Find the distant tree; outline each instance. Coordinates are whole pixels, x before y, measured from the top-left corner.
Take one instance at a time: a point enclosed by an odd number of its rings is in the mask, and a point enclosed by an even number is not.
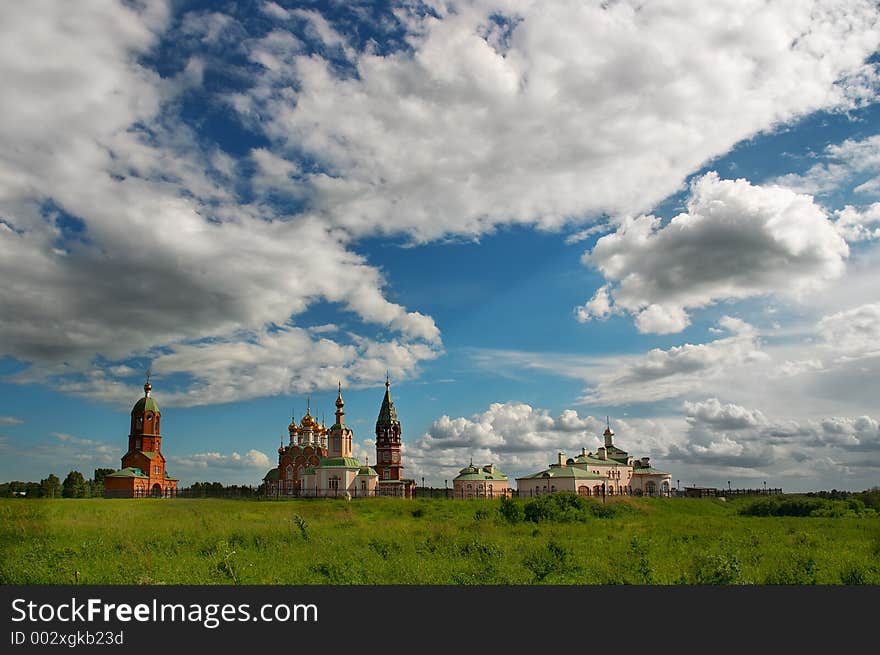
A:
[[[41,495],[40,484],[35,482],[17,481],[11,481],[6,483],[0,484],[0,496],[7,497],[21,496],[32,497],[38,497]]]
[[[41,492],[41,496],[51,498],[60,497],[62,492],[61,480],[55,474],[50,474],[47,478],[45,478],[40,481]]]
[[[83,475],[78,471],[73,470],[69,472],[62,484],[62,495],[66,498],[79,498],[86,497],[88,492],[86,481]]]
[[[94,476],[89,485],[90,487],[90,495],[93,497],[100,497],[104,495],[104,479],[107,475],[112,474],[115,470],[111,468],[97,468],[94,472]]]

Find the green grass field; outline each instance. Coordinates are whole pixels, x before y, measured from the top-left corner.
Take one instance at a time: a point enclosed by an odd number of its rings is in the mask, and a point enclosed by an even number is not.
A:
[[[880,518],[875,515],[824,517],[763,517],[738,515],[747,497],[726,502],[706,499],[617,499],[592,507],[600,515],[576,520],[506,521],[499,512],[499,500],[382,499],[293,501],[193,499],[158,500],[43,499],[0,499],[0,584],[255,584],[259,585],[384,584],[503,584],[880,584]]]

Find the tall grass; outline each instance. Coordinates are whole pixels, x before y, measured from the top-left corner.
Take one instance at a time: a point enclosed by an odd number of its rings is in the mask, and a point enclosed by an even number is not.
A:
[[[880,519],[875,515],[852,513],[827,516],[752,516],[742,513],[748,498],[725,503],[707,499],[610,499],[605,504],[584,499],[556,498],[533,505],[519,500],[372,499],[267,501],[206,499],[142,500],[69,499],[0,499],[0,584],[453,584],[589,584],[880,584]]]

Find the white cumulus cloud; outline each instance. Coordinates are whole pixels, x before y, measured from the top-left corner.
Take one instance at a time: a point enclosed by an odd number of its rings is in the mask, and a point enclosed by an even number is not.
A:
[[[809,197],[778,187],[757,187],[744,180],[721,180],[716,173],[708,173],[693,182],[686,212],[678,215],[665,225],[655,215],[626,219],[618,230],[599,239],[592,251],[584,254],[583,262],[598,269],[609,282],[578,313],[580,320],[605,316],[611,310],[630,312],[641,332],[668,333],[681,331],[690,323],[687,311],[720,301],[772,294],[801,297],[843,274],[849,249],[823,210]]]

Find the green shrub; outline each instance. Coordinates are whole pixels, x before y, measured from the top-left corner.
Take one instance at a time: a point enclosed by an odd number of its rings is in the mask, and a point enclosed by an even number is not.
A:
[[[525,557],[523,562],[524,566],[532,572],[536,581],[540,582],[546,579],[551,574],[565,572],[569,567],[571,559],[571,554],[568,550],[552,541],[550,541],[545,548],[534,551]]]
[[[474,521],[479,521],[490,518],[490,512],[485,509],[480,509],[475,512],[474,517]]]
[[[739,514],[749,516],[781,516],[804,517],[835,517],[868,515],[870,511],[861,499],[835,500],[813,497],[796,497],[784,498],[768,497],[753,501],[740,509]]]
[[[742,583],[742,573],[739,560],[734,554],[708,554],[698,555],[694,561],[692,583],[699,585],[730,585]]]
[[[582,521],[586,520],[591,516],[590,509],[590,503],[580,496],[567,492],[558,492],[537,497],[527,502],[524,508],[525,519],[535,523],[543,521],[561,522]]]
[[[773,570],[767,577],[764,584],[773,585],[813,585],[817,584],[817,566],[814,558],[809,555],[799,555],[789,560],[785,564]]]
[[[502,518],[509,523],[515,524],[525,520],[525,513],[522,504],[516,500],[504,497],[500,500],[500,504],[498,510]]]

